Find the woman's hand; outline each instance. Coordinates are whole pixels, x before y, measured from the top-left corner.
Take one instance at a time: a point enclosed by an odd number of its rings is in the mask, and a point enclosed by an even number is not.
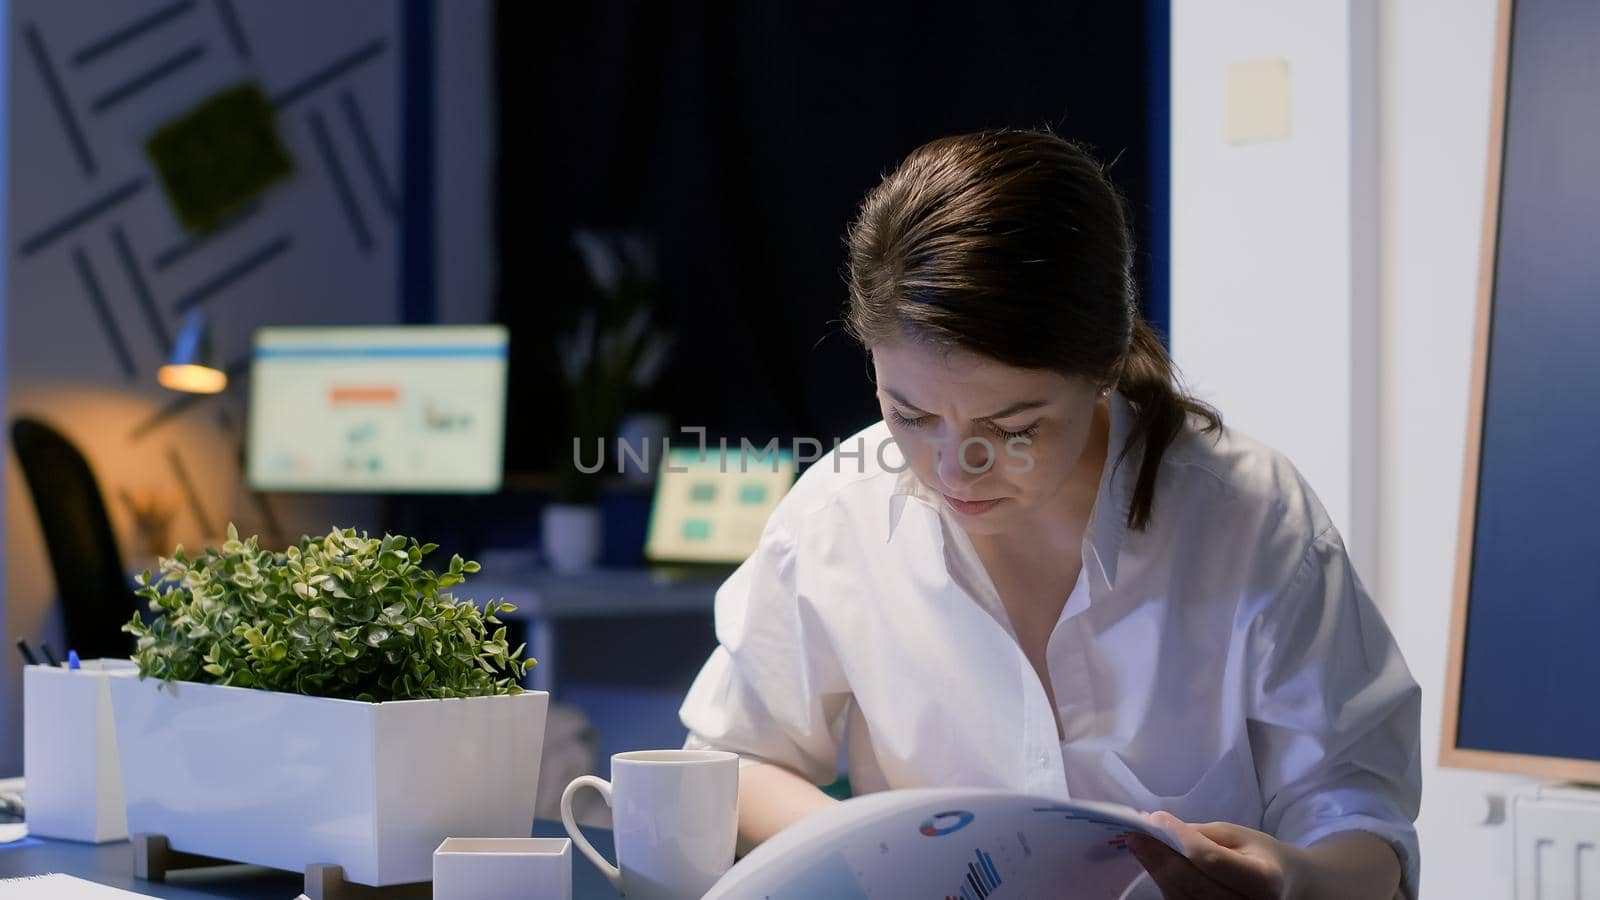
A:
[[[1188,856],[1180,854],[1161,841],[1138,833],[1129,838],[1129,847],[1168,900],[1283,900],[1292,896],[1292,883],[1299,850],[1264,833],[1227,822],[1188,824],[1165,812],[1155,812],[1147,818],[1175,835]]]

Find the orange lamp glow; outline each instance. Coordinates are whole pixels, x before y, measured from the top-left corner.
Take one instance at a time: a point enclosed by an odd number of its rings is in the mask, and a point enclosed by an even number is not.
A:
[[[177,391],[202,394],[214,394],[223,391],[227,384],[227,375],[218,369],[196,364],[169,364],[159,367],[157,375],[158,381],[164,387]]]

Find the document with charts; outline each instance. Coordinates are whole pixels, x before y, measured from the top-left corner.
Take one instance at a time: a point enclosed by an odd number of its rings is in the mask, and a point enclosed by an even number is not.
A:
[[[1119,900],[1142,878],[1143,869],[1126,845],[1133,832],[1149,834],[1180,850],[1176,838],[1127,807],[1083,801],[1066,802],[990,789],[916,789],[872,794],[850,800],[801,821],[760,846],[733,867],[703,900],[868,900],[914,898],[933,900],[1014,900],[1070,897],[1076,900]]]

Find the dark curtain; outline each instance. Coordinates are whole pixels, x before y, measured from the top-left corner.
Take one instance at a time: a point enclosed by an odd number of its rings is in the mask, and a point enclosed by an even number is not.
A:
[[[510,472],[545,470],[569,445],[552,335],[569,325],[589,288],[569,235],[578,226],[643,228],[659,239],[664,314],[680,338],[654,403],[681,425],[705,425],[713,437],[844,437],[877,418],[864,356],[842,332],[844,230],[863,194],[905,153],[935,136],[999,126],[1048,127],[1117,161],[1111,170],[1145,228],[1146,78],[1144,3],[1065,2],[1025,4],[635,2],[616,0],[559,4],[501,1],[497,13],[499,317],[514,333],[507,460]]]

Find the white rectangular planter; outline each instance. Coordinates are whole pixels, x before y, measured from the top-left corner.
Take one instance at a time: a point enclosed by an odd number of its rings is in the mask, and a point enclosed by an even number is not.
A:
[[[426,881],[432,876],[433,850],[449,836],[524,837],[531,833],[548,700],[546,692],[464,699],[406,701],[376,704],[202,684],[112,679],[112,696],[130,834],[165,834],[174,850],[296,871],[315,863],[340,865],[348,881],[377,886]]]

